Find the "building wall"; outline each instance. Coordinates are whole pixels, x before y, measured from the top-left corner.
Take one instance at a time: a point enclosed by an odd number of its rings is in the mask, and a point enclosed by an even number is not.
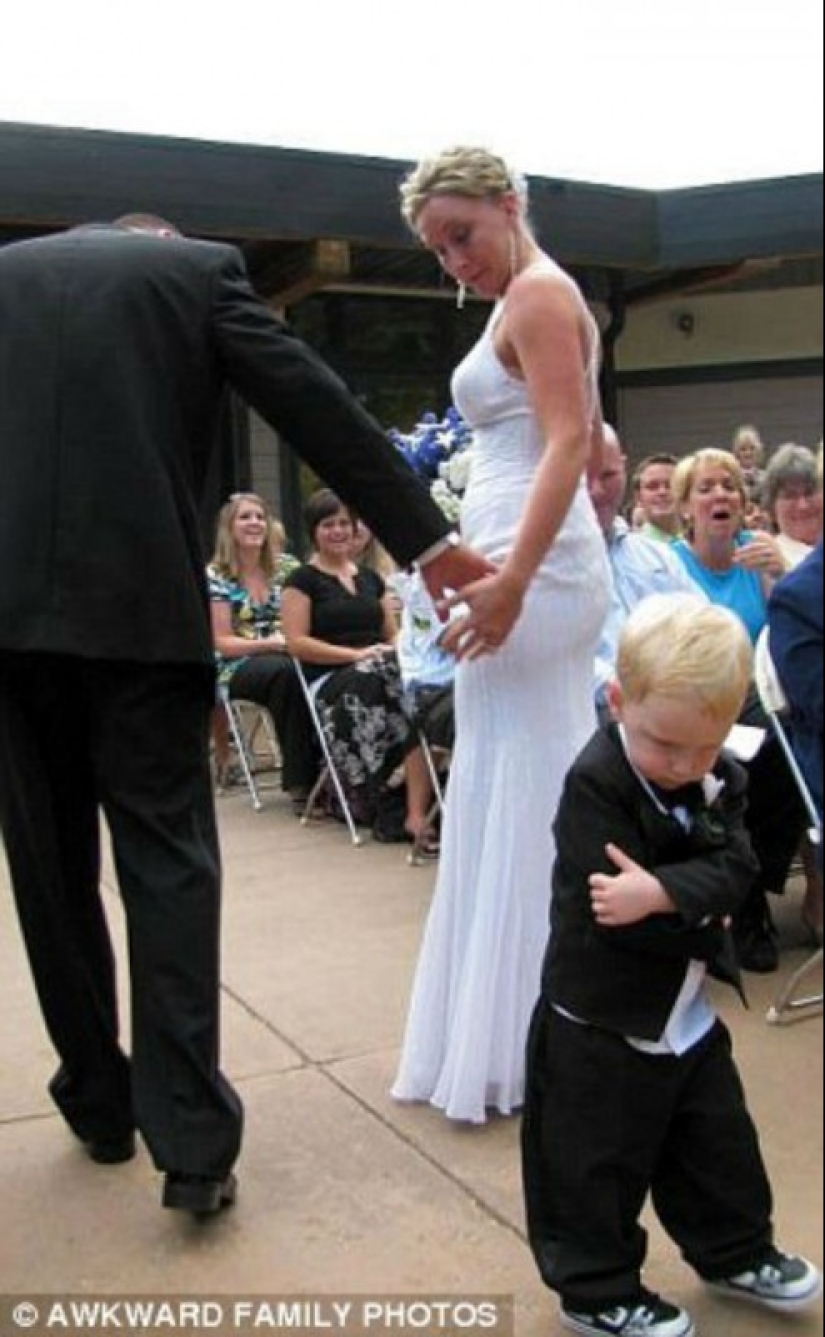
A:
[[[822,381],[820,376],[785,376],[772,374],[749,379],[711,380],[624,388],[619,395],[621,433],[625,448],[633,461],[663,450],[680,456],[708,446],[729,449],[738,426],[755,424],[770,451],[789,440],[816,448],[822,437]]]
[[[698,295],[653,303],[630,311],[625,329],[617,345],[617,368],[619,372],[763,362],[780,362],[823,357],[823,293],[820,287],[713,295]]]
[[[280,466],[281,444],[279,437],[254,411],[250,410],[250,445],[255,490],[269,502],[276,514],[280,515],[282,511],[281,472]]]
[[[791,440],[816,447],[823,435],[823,382],[822,378],[823,322],[821,287],[699,296],[660,302],[632,311],[617,350],[619,420],[623,438],[632,460],[666,449],[680,455],[708,445],[728,447],[739,425],[755,424],[769,449]]]

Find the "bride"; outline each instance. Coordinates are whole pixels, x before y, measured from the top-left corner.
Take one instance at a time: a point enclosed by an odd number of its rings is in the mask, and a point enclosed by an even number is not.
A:
[[[439,881],[419,961],[401,1065],[393,1094],[399,1101],[430,1102],[452,1119],[483,1124],[490,1110],[509,1115],[523,1104],[526,1037],[539,986],[547,935],[554,850],[553,824],[565,773],[594,730],[593,666],[597,643],[608,609],[609,576],[605,550],[584,482],[592,450],[601,440],[598,331],[577,286],[539,247],[527,220],[527,186],[501,159],[482,149],[456,149],[419,165],[402,186],[403,215],[458,285],[497,302],[487,330],[454,376],[454,399],[475,432],[474,467],[462,514],[463,537],[499,569],[470,589],[473,612],[450,633],[462,661],[456,683],[457,745],[451,774]]]

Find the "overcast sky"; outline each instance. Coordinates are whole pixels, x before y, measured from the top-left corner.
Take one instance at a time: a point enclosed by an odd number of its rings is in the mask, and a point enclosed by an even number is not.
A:
[[[138,0],[128,5],[119,0],[9,0],[0,32],[0,119],[409,158],[459,142],[482,144],[502,152],[524,171],[560,178],[624,185],[664,187],[822,171],[822,0],[403,0]]]

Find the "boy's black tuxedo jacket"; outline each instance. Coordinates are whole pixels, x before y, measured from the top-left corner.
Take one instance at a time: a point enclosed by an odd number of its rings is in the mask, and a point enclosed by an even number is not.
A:
[[[704,960],[714,974],[740,987],[731,939],[722,922],[743,904],[759,871],[744,824],[747,776],[739,765],[723,756],[714,772],[726,784],[719,801],[688,835],[676,818],[661,813],[629,764],[615,724],[597,734],[574,765],[567,779],[555,827],[558,853],[554,872],[551,938],[543,976],[543,999],[587,1023],[643,1040],[660,1040],[682,987],[690,960]],[[589,879],[594,872],[618,873],[604,851],[609,842],[620,847],[629,857],[658,877],[680,910],[678,915],[658,915],[628,928],[610,929],[598,927],[592,910]]]
[[[321,360],[279,323],[250,286],[240,253],[229,246],[129,232],[107,224],[0,248],[0,650],[64,653],[99,659],[212,663],[212,648],[198,511],[223,393],[231,385],[358,511],[404,565],[448,533],[449,527],[409,467]]]

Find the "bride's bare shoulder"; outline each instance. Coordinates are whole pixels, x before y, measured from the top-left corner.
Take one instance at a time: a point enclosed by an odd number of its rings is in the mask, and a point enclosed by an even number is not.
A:
[[[584,304],[581,292],[572,277],[549,257],[544,256],[515,277],[507,293],[506,306],[509,315],[515,320],[546,317],[555,314],[564,314],[568,317],[579,317]]]

